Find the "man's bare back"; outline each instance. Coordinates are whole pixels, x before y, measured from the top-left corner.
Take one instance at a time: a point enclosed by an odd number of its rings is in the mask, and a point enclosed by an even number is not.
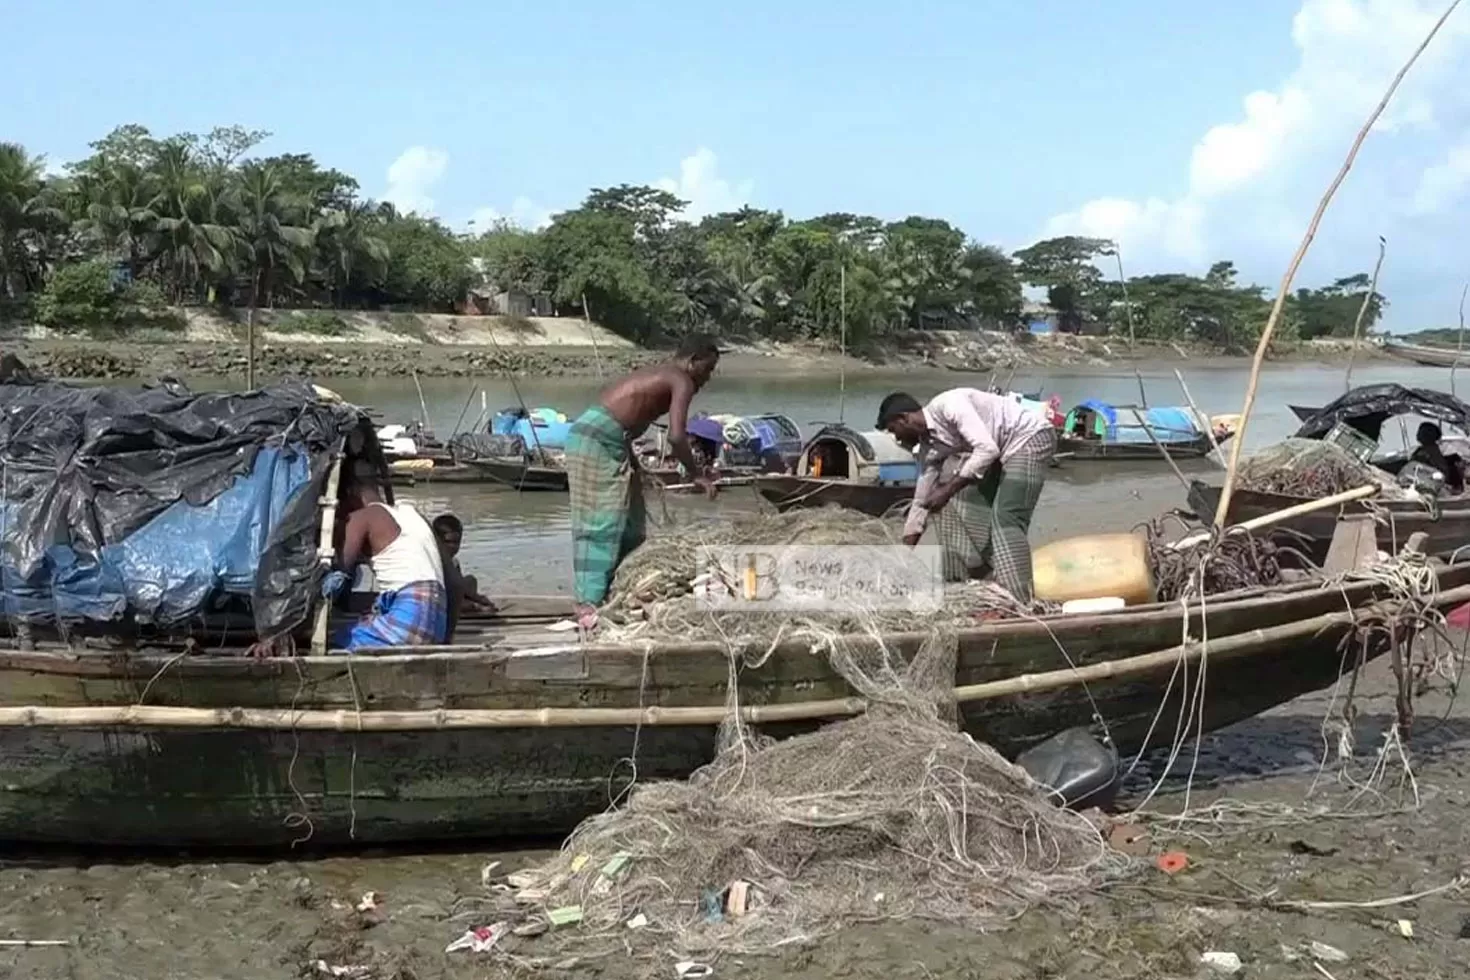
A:
[[[687,371],[671,363],[664,363],[640,368],[610,384],[600,394],[600,402],[624,428],[631,439],[641,436],[652,423],[667,413],[672,424],[676,402],[682,402],[687,419],[687,408],[694,392],[694,382]]]

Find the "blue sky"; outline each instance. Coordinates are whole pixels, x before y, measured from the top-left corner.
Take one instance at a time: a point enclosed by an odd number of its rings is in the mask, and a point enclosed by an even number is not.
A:
[[[365,193],[431,212],[458,228],[504,214],[531,226],[576,203],[591,185],[664,182],[700,213],[751,203],[801,217],[839,209],[896,218],[915,213],[950,219],[978,240],[1014,250],[1050,233],[1079,232],[1119,238],[1129,272],[1205,269],[1216,258],[1234,259],[1245,277],[1274,287],[1323,188],[1387,82],[1443,8],[1426,0],[1246,0],[1203,6],[1162,0],[963,2],[843,0],[700,5],[645,1],[512,3],[259,0],[248,5],[153,2],[145,15],[92,0],[10,0],[5,18],[9,37],[0,70],[9,97],[0,103],[0,139],[17,140],[57,165],[85,156],[87,144],[121,122],[140,122],[159,134],[236,123],[273,132],[263,152],[304,152],[358,177]],[[1394,330],[1452,323],[1470,261],[1463,243],[1470,198],[1470,90],[1454,72],[1470,41],[1470,10],[1458,12],[1409,78],[1329,214],[1302,277],[1308,283],[1371,268],[1379,233],[1390,239],[1381,283]]]

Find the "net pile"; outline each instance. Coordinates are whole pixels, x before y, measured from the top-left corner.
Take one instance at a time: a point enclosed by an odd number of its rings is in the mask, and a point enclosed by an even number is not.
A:
[[[1169,519],[1157,518],[1135,528],[1144,532],[1158,602],[1169,602],[1185,597],[1212,596],[1252,588],[1279,585],[1284,583],[1283,568],[1313,571],[1316,566],[1302,550],[1308,540],[1291,530],[1279,529],[1259,534],[1238,529],[1228,531],[1215,527],[1205,528],[1206,537],[1185,547],[1176,547],[1175,542],[1200,531],[1180,522],[1183,534],[1172,532]]]
[[[1379,485],[1381,496],[1391,499],[1409,497],[1389,473],[1361,461],[1339,446],[1322,440],[1291,438],[1263,450],[1242,461],[1238,477],[1239,488],[1258,492],[1317,499],[1369,484]]]
[[[664,526],[624,560],[615,574],[598,628],[599,638],[613,643],[644,639],[717,639],[734,649],[769,648],[784,639],[806,638],[816,650],[827,650],[836,635],[928,629],[939,622],[963,628],[994,618],[1024,618],[1056,611],[1057,605],[1041,602],[1023,603],[993,582],[970,581],[945,585],[939,609],[919,612],[901,605],[863,609],[849,603],[811,612],[732,610],[715,609],[694,592],[710,578],[699,563],[702,548],[749,545],[838,546],[901,546],[901,525],[846,509],[822,508],[749,516],[730,521]]]
[[[717,757],[685,782],[639,784],[620,808],[589,819],[569,839],[558,857],[502,889],[497,912],[524,936],[575,907],[579,924],[556,929],[513,951],[519,957],[603,948],[655,954],[656,947],[687,957],[774,950],[778,945],[814,939],[853,922],[922,917],[984,929],[997,927],[1036,905],[1061,906],[1127,869],[1127,860],[1109,849],[1086,817],[1051,805],[1026,773],[955,729],[952,688],[957,646],[953,633],[939,630],[906,665],[878,643],[835,650],[833,664],[872,704],[865,715],[775,743],[743,725],[733,699],[728,705]],[[738,889],[748,896],[738,909],[730,900]]]

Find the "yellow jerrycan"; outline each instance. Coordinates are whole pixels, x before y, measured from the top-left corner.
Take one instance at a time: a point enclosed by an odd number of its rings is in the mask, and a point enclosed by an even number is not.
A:
[[[1153,602],[1155,591],[1145,540],[1136,534],[1119,533],[1081,536],[1052,542],[1035,550],[1032,558],[1034,590],[1037,598],[1059,602],[1072,600],[1117,597],[1132,605]]]

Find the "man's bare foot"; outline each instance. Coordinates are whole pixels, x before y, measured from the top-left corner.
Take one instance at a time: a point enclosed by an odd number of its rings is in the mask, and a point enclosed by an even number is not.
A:
[[[591,630],[595,628],[599,620],[598,613],[596,607],[586,604],[577,604],[575,608],[576,618],[579,627],[584,630]]]

